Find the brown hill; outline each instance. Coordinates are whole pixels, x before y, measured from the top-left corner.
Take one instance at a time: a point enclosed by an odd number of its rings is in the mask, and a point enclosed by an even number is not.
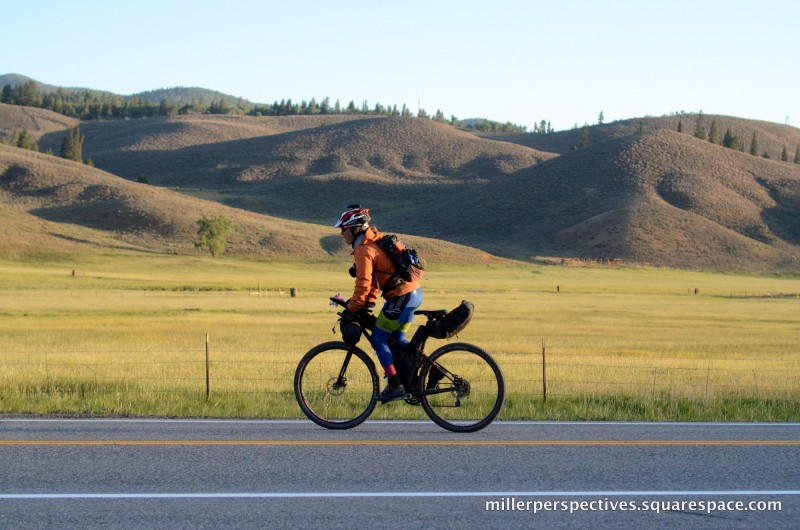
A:
[[[250,117],[240,116],[182,116],[177,118],[81,123],[86,139],[84,155],[104,169],[133,181],[143,175],[149,182],[270,217],[224,208],[244,228],[233,244],[236,253],[286,256],[292,234],[303,232],[300,255],[322,256],[342,251],[337,237],[331,237],[329,226],[347,202],[360,202],[371,207],[379,227],[388,231],[436,237],[507,257],[530,259],[537,256],[604,257],[682,267],[761,270],[800,267],[800,166],[776,161],[785,144],[793,157],[800,130],[787,126],[720,116],[704,116],[707,128],[715,119],[720,138],[728,128],[748,145],[755,130],[761,151],[770,152],[772,161],[693,138],[696,115],[629,120],[590,128],[590,145],[576,150],[582,134],[580,130],[549,134],[475,134],[421,119],[341,116]],[[82,181],[83,177],[110,179],[111,175],[47,157],[50,162],[22,162],[5,152],[0,181],[6,215],[19,204],[36,203],[23,212],[36,217],[36,223],[56,222],[62,231],[70,222],[84,230],[100,229],[104,237],[156,250],[190,251],[197,212],[224,206],[173,194],[155,196],[167,190],[115,180],[115,184]],[[459,258],[459,247],[418,239],[425,253]],[[63,128],[42,136],[41,146],[61,144]],[[78,187],[51,205],[49,194]],[[132,219],[119,225],[115,208]],[[675,132],[679,119],[686,133]]]
[[[727,130],[740,139],[748,153],[753,135],[755,132],[759,149],[758,154],[768,153],[771,159],[778,160],[785,145],[792,159],[797,146],[800,141],[800,129],[775,123],[718,115],[703,115],[702,119],[708,134],[710,131],[712,122],[716,122],[718,135],[717,144],[721,143]],[[633,135],[665,130],[677,131],[680,123],[684,133],[693,136],[696,130],[699,114],[681,114],[670,116],[637,118],[589,127],[589,142],[592,144]],[[546,134],[518,133],[475,133],[480,137],[513,143],[553,153],[565,154],[576,150],[582,141],[583,128]]]
[[[281,258],[321,259],[332,256],[346,256],[348,252],[338,234],[329,227],[285,220],[231,208],[148,185],[135,183],[84,165],[31,151],[0,145],[0,218],[3,228],[0,232],[0,254],[29,254],[83,251],[100,248],[109,248],[177,253],[195,253],[193,243],[196,239],[196,221],[203,216],[224,215],[234,221],[236,229],[229,239],[229,251],[235,254]],[[479,251],[448,243],[411,237],[407,240],[434,260],[466,259],[480,262],[493,259]]]
[[[664,130],[596,143],[466,193],[460,193],[440,202],[436,211],[425,212],[430,233],[435,237],[458,233],[456,241],[520,259],[540,255],[613,258],[681,267],[700,267],[759,270],[800,266],[800,166],[768,160],[716,146],[681,133]],[[410,229],[422,230],[421,224]]]
[[[175,152],[188,147],[208,145],[311,129],[354,120],[352,116],[341,115],[311,116],[294,116],[259,118],[238,115],[184,115],[169,119],[161,118],[84,122],[81,128],[86,137],[85,154],[89,157],[104,160],[119,153],[138,152],[160,153]]]
[[[79,121],[47,110],[30,107],[11,105],[0,103],[0,141],[10,139],[14,133],[26,130],[34,140],[38,141],[43,136],[64,131],[79,124]],[[61,144],[59,139],[58,144],[52,149],[57,153]]]
[[[355,117],[344,116],[236,117],[182,116],[172,120],[159,119],[143,120],[133,126],[128,122],[108,122],[92,124],[82,127],[87,137],[84,154],[115,173],[130,178],[132,172],[126,165],[136,163],[138,169],[149,169],[165,184],[202,181],[219,186],[285,177],[354,171],[405,179],[431,178],[484,179],[499,173],[508,173],[554,156],[500,142],[482,140],[469,133],[427,120],[407,118]],[[135,152],[146,152],[147,157],[136,156]]]
[[[477,138],[470,133],[430,121],[411,118],[371,118],[342,116],[234,117],[181,116],[173,120],[160,119],[86,124],[82,128],[86,136],[84,155],[105,170],[132,180],[144,177],[152,184],[176,188],[237,207],[278,216],[327,224],[344,204],[359,201],[388,210],[434,201],[442,194],[517,171],[555,156],[516,145]]]

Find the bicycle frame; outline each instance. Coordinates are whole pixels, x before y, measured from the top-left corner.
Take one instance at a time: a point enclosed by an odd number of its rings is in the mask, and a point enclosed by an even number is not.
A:
[[[420,361],[420,366],[418,367],[415,375],[418,377],[425,365],[434,366],[454,383],[444,388],[438,388],[426,389],[418,388],[413,390],[407,389],[410,396],[414,398],[426,395],[432,395],[451,392],[457,389],[454,379],[458,377],[442,366],[438,363],[431,363],[428,357],[423,351],[427,340],[427,335],[423,334],[421,338],[417,338],[416,332],[411,342],[414,343],[415,339],[418,339],[417,351],[411,355],[417,355]],[[348,349],[336,383],[335,388],[346,383],[346,370],[352,356],[353,349],[357,346],[353,343]],[[372,345],[372,334],[363,321],[363,319],[356,312],[356,317],[362,328],[362,333]],[[422,311],[417,311],[414,315],[424,315],[430,320],[435,317],[436,312]],[[336,298],[331,297],[330,300],[341,306],[346,308],[346,304],[342,301]]]

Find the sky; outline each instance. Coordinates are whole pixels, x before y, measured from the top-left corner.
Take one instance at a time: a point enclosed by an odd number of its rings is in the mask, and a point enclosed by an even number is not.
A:
[[[161,88],[198,86],[265,104],[291,98],[294,102],[329,97],[331,101],[406,106],[414,113],[421,107],[431,115],[440,109],[447,118],[484,118],[531,127],[546,119],[556,131],[597,122],[601,111],[606,121],[698,111],[800,126],[800,46],[800,3],[795,0],[490,0],[407,0],[401,1],[365,0],[229,0],[225,1],[141,0],[39,0],[35,3],[9,2],[0,10],[0,74],[21,74],[47,84],[68,87],[84,87],[126,95]]]

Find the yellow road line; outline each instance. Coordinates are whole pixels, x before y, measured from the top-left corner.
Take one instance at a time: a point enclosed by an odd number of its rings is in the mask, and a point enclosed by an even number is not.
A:
[[[184,446],[696,446],[700,445],[723,446],[787,446],[800,445],[800,440],[463,440],[459,441],[437,440],[0,440],[0,446]]]

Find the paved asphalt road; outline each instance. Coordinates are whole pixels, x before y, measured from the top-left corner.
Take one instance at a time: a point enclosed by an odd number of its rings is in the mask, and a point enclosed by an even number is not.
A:
[[[800,424],[705,424],[497,422],[476,435],[450,434],[427,422],[369,422],[351,431],[332,432],[303,421],[63,420],[0,418],[0,528],[251,528],[593,528],[618,527],[677,528],[797,528],[800,517]]]

